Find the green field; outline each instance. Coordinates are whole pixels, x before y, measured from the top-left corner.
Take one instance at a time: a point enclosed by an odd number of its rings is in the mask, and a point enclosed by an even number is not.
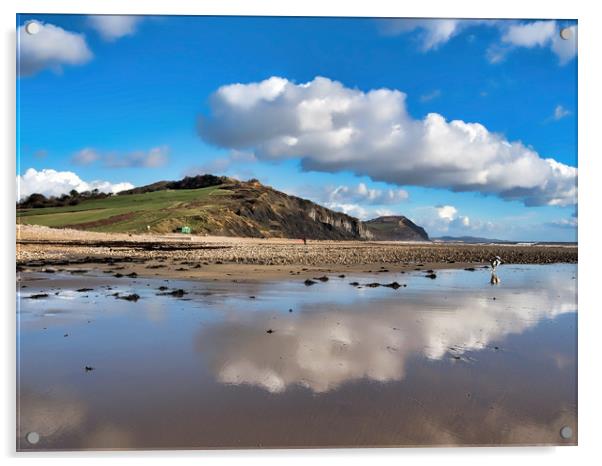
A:
[[[228,190],[214,186],[200,189],[180,190],[164,190],[141,194],[115,195],[104,199],[86,200],[75,206],[53,207],[21,210],[17,210],[17,223],[40,225],[61,228],[76,228],[95,231],[112,232],[146,232],[149,225],[154,232],[170,232],[181,226],[189,226],[196,232],[207,230],[207,223],[219,209],[230,193]]]

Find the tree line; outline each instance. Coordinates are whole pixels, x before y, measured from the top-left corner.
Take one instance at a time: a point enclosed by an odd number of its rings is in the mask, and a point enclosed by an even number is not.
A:
[[[38,208],[53,207],[74,206],[85,200],[98,199],[105,199],[113,194],[100,192],[98,189],[80,192],[74,189],[67,194],[64,194],[60,196],[48,196],[38,193],[34,193],[25,198],[17,203],[17,209],[25,209]]]

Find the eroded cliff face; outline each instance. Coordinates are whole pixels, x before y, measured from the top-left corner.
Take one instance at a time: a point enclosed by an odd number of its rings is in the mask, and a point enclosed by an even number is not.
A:
[[[246,181],[215,177],[209,181],[221,183],[217,186],[220,194],[211,197],[211,201],[202,205],[194,202],[190,203],[191,210],[201,210],[199,215],[175,218],[170,218],[168,229],[176,223],[190,225],[195,233],[215,235],[261,237],[269,238],[273,237],[326,240],[428,240],[428,236],[424,230],[403,216],[382,217],[366,222],[340,212],[336,212],[311,201],[287,194],[263,185],[256,180]],[[205,182],[207,175],[199,181]]]
[[[364,224],[359,220],[343,213],[336,212],[304,199],[288,195],[257,183],[240,183],[229,188],[233,191],[231,198],[239,202],[239,206],[235,211],[236,215],[240,217],[241,222],[251,221],[256,227],[257,236],[317,239],[372,239],[372,234]]]
[[[345,232],[357,239],[373,239],[373,234],[365,225],[365,224],[357,219],[344,214],[333,211],[316,205],[307,211],[308,217],[316,222],[328,225],[332,228]]]
[[[426,231],[421,227],[417,225],[405,216],[382,216],[363,223],[372,233],[374,239],[388,241],[429,241],[429,237]]]

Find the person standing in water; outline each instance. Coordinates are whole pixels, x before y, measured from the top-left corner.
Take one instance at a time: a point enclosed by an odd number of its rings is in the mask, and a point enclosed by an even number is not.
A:
[[[490,263],[492,268],[492,271],[490,280],[490,284],[495,285],[499,284],[501,280],[500,279],[497,275],[496,270],[498,266],[502,264],[502,260],[501,260],[500,256],[495,256],[494,258],[490,259]]]

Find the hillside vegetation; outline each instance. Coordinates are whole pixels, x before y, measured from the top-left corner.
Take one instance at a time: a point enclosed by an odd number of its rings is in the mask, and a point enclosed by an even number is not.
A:
[[[253,237],[275,237],[321,239],[379,239],[383,234],[376,223],[374,230],[366,223],[348,215],[328,209],[310,201],[286,194],[263,185],[255,180],[245,182],[223,177],[204,175],[176,181],[162,181],[103,198],[80,198],[78,204],[55,207],[32,208],[27,201],[17,208],[17,223],[104,232],[117,232],[140,233],[150,231],[156,233],[171,233],[186,225],[195,234]],[[395,225],[396,238],[387,237],[386,239],[405,239],[420,240],[428,237],[424,231],[412,223],[397,221]]]
[[[147,231],[147,225],[154,233],[171,233],[183,226],[189,226],[194,234],[203,234],[258,237],[291,237],[315,239],[366,239],[371,236],[359,220],[341,213],[331,211],[312,202],[284,194],[255,182],[241,182],[225,178],[219,184],[197,189],[167,189],[157,184],[101,199],[85,200],[76,205],[60,207],[17,209],[17,223],[106,232],[124,232],[139,233]]]
[[[145,232],[150,225],[152,231],[164,233],[171,232],[183,225],[191,226],[199,232],[210,227],[211,212],[218,212],[222,202],[220,198],[230,194],[229,190],[213,187],[188,190],[168,190],[137,194],[112,196],[104,199],[84,201],[75,206],[20,210],[17,214],[17,221],[21,223],[42,225],[46,226],[108,232]]]

